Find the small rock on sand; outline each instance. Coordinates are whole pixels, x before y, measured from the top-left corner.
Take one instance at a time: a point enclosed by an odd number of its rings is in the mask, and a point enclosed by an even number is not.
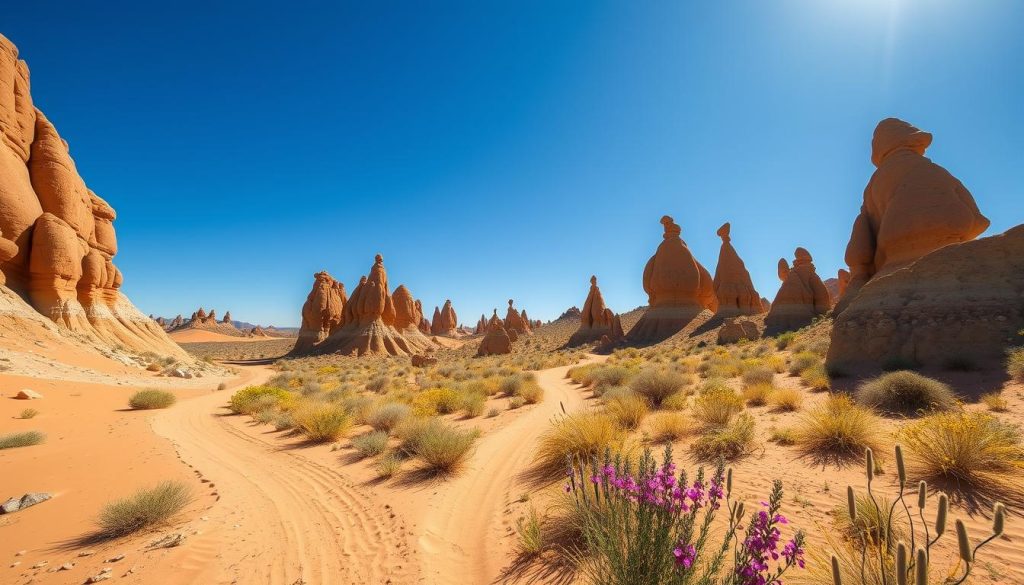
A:
[[[42,395],[30,389],[22,389],[16,394],[15,399],[24,400],[32,400],[44,398]]]
[[[35,505],[51,498],[51,494],[42,492],[36,493],[28,493],[19,498],[13,497],[3,503],[0,507],[0,514],[4,514],[13,513]]]

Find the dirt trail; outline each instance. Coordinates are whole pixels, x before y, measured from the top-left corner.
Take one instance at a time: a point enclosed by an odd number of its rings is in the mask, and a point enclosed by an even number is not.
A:
[[[384,503],[371,501],[360,489],[332,468],[254,437],[228,423],[221,415],[228,394],[222,392],[184,402],[152,419],[153,431],[173,442],[180,456],[210,488],[216,490],[220,499],[202,519],[200,535],[191,537],[189,545],[182,548],[182,558],[168,560],[174,583],[252,583],[292,585],[296,583],[378,583],[415,581],[416,566],[407,560],[406,530],[399,519],[384,507]],[[258,384],[274,374],[268,367],[246,367],[242,383]]]
[[[508,558],[507,544],[503,546],[502,540],[512,520],[505,514],[509,506],[532,488],[518,477],[531,464],[535,443],[564,405],[566,412],[577,410],[584,404],[584,395],[575,384],[565,377],[570,365],[536,372],[537,381],[545,391],[544,400],[506,426],[489,433],[482,438],[472,459],[460,475],[442,485],[420,524],[419,544],[426,564],[424,575],[429,583],[491,583],[498,577]],[[604,359],[595,355],[582,363]]]

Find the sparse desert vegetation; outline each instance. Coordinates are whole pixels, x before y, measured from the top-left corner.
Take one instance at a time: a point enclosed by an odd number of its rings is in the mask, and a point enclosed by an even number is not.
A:
[[[0,435],[0,450],[37,445],[44,442],[46,435],[37,431],[26,431]]]
[[[182,510],[191,500],[191,490],[181,482],[165,481],[151,488],[142,489],[130,496],[112,502],[104,507],[98,516],[99,536],[105,538],[118,538],[163,523]]]
[[[173,405],[177,400],[174,394],[168,391],[155,389],[147,389],[134,393],[129,400],[129,405],[132,409],[141,410],[160,409],[167,408]]]

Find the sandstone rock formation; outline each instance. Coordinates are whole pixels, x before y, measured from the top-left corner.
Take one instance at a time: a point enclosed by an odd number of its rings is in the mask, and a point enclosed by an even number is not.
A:
[[[827,361],[830,366],[852,372],[861,369],[876,370],[888,360],[897,359],[925,366],[943,366],[951,360],[967,360],[979,366],[992,366],[1002,371],[1006,348],[1022,342],[1021,332],[1024,328],[1024,226],[1019,225],[1002,234],[943,247],[920,258],[905,268],[872,278],[850,301],[846,309],[835,319]]]
[[[514,340],[509,334],[502,320],[498,317],[495,309],[492,318],[488,321],[487,331],[478,348],[477,356],[508,354],[512,352],[512,344]]]
[[[607,343],[618,341],[623,337],[621,326],[617,316],[607,307],[597,283],[597,276],[591,276],[589,292],[580,315],[580,327],[570,338],[566,345],[568,347],[577,346],[606,338]]]
[[[480,319],[477,323],[474,330],[473,334],[482,334],[486,332],[487,322],[484,316],[485,315],[481,315]]]
[[[750,319],[741,317],[726,318],[718,332],[717,343],[721,345],[725,344],[736,343],[742,339],[755,340],[760,338],[760,332],[756,322]]]
[[[348,300],[343,283],[336,281],[327,271],[322,271],[315,274],[313,287],[302,308],[302,318],[297,341],[292,352],[303,353],[310,350],[340,328],[343,323],[343,311]]]
[[[865,189],[860,213],[854,222],[846,253],[846,261],[850,268],[850,278],[845,297],[835,311],[841,312],[853,296],[871,279],[908,265],[917,259],[946,245],[973,240],[989,226],[989,220],[981,214],[971,194],[964,185],[945,169],[924,156],[933,136],[900,119],[888,118],[879,123],[873,134],[871,159],[876,168]]]
[[[582,311],[576,306],[572,306],[565,311],[558,317],[557,321],[567,320],[576,321],[580,319],[582,315]]]
[[[0,270],[7,287],[28,300],[35,309],[65,329],[83,335],[97,346],[119,346],[135,352],[149,351],[189,359],[166,335],[162,328],[135,308],[120,291],[123,276],[111,260],[118,250],[113,223],[116,216],[111,206],[85,186],[65,143],[49,120],[32,104],[28,68],[12,43],[0,35],[0,209]]]
[[[711,275],[693,256],[680,236],[681,230],[669,216],[663,216],[661,222],[664,228],[663,241],[644,269],[643,286],[649,297],[649,306],[644,315],[630,331],[627,338],[632,343],[646,343],[664,340],[678,332],[704,310],[717,311],[718,303]]]
[[[505,329],[515,332],[516,335],[532,335],[532,330],[530,325],[523,313],[517,312],[513,305],[514,301],[509,298],[507,314],[504,323]]]
[[[317,283],[307,300],[310,318],[309,327],[306,326],[306,305],[303,310],[303,329],[307,331],[307,340],[318,340],[297,345],[291,354],[324,353],[336,353],[355,356],[374,355],[411,355],[432,349],[434,345],[420,330],[419,325],[422,321],[422,304],[418,304],[406,287],[400,285],[392,296],[382,256],[378,254],[368,275],[363,277],[347,300],[341,300],[341,294],[333,298],[340,303],[340,321],[336,320],[335,305],[331,305],[331,290],[340,293],[344,289],[325,273],[317,274]],[[319,339],[326,327],[327,337]]]
[[[731,243],[730,230],[730,223],[725,223],[718,229],[717,234],[722,240],[718,262],[714,277],[714,289],[718,302],[717,317],[725,318],[741,315],[752,315],[760,313],[764,310],[760,300],[760,296],[754,288],[748,271]]]
[[[765,334],[771,336],[787,331],[795,330],[810,324],[814,318],[827,312],[831,306],[830,296],[823,282],[816,273],[810,253],[805,248],[797,248],[792,269],[782,258],[779,264],[779,276],[783,282],[765,319]]]
[[[233,323],[232,322],[231,315],[230,311],[227,311],[224,316],[222,320],[222,323],[229,324]]]
[[[438,361],[436,357],[425,355],[416,354],[411,357],[411,364],[415,367],[426,367],[437,364]]]
[[[766,298],[765,297],[761,297],[761,303],[763,308],[763,312],[766,313],[770,310],[771,306],[771,302]]]
[[[182,315],[178,314],[175,318],[171,320],[167,327],[167,328],[172,329],[176,328],[181,326],[184,322]]]
[[[452,337],[457,336],[458,322],[457,314],[453,308],[450,300],[446,300],[441,310],[436,307],[431,324],[431,334]]]

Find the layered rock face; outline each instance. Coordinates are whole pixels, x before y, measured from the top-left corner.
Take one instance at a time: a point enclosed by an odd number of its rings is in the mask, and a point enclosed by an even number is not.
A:
[[[0,35],[0,227],[0,277],[9,288],[28,300],[35,309],[61,326],[105,345],[119,345],[134,351],[150,351],[185,358],[184,352],[166,336],[162,328],[137,310],[120,291],[123,276],[111,260],[118,250],[113,223],[116,215],[112,207],[88,188],[78,173],[66,143],[46,117],[33,104],[29,89],[29,70],[12,43]]]
[[[422,304],[415,300],[407,288],[401,285],[391,294],[382,256],[378,254],[368,275],[363,277],[348,299],[332,305],[332,298],[337,302],[343,295],[343,287],[324,273],[316,274],[316,282],[303,310],[303,326],[300,332],[300,341],[305,333],[306,342],[297,345],[292,354],[323,353],[336,353],[355,356],[374,355],[412,355],[433,349],[434,345],[419,329],[423,320]],[[332,291],[341,292],[339,296],[332,297]],[[307,312],[310,318],[307,326]]]
[[[764,312],[764,308],[761,303],[760,296],[754,288],[748,271],[731,243],[730,230],[730,223],[724,223],[716,233],[723,240],[713,282],[718,305],[716,316],[724,318],[742,315],[752,315]]]
[[[976,365],[1002,368],[1007,347],[1021,342],[1020,331],[1024,329],[1024,224],[999,235],[944,247],[920,258],[906,267],[872,279],[850,300],[846,310],[835,318],[826,362],[841,369],[878,369],[886,360],[897,358],[925,366],[941,366],[952,359],[973,361]]]
[[[348,300],[344,286],[341,282],[337,281],[325,270],[314,274],[314,285],[302,308],[302,319],[297,341],[293,351],[301,353],[310,350],[340,328],[343,323],[343,311]]]
[[[508,309],[504,323],[506,330],[514,331],[516,335],[532,335],[532,328],[529,322],[525,316],[525,311],[519,312],[513,307],[514,301],[511,299],[508,300]]]
[[[831,307],[831,300],[828,291],[816,271],[810,254],[805,248],[796,248],[795,257],[791,270],[784,258],[779,261],[779,275],[782,284],[765,319],[765,333],[770,336],[782,332],[795,330],[810,324],[814,318],[827,312]]]
[[[438,335],[453,337],[457,336],[458,322],[458,318],[450,300],[446,300],[441,310],[435,307],[434,315],[431,324],[431,334]]]
[[[590,280],[590,289],[580,315],[580,327],[570,338],[566,345],[570,347],[600,340],[606,337],[608,342],[617,341],[623,337],[621,325],[618,318],[606,305],[598,285],[596,276],[592,276]]]
[[[927,254],[947,245],[973,240],[989,226],[989,220],[981,214],[971,194],[964,185],[945,169],[924,156],[925,151],[931,143],[933,136],[900,119],[888,118],[879,123],[873,134],[871,160],[877,168],[865,188],[862,209],[854,222],[846,253],[846,262],[850,268],[850,279],[843,298],[836,309],[837,313],[845,309],[850,299],[870,280],[907,265]]]
[[[498,317],[495,309],[494,313],[487,326],[487,331],[478,348],[477,356],[482,356],[508,354],[512,352],[512,344],[515,339],[506,328],[504,322]]]
[[[645,266],[643,277],[643,286],[649,297],[649,306],[644,315],[630,331],[627,337],[630,342],[646,343],[660,341],[674,335],[704,310],[717,311],[718,303],[711,275],[693,256],[680,236],[681,230],[669,216],[665,216],[660,220],[664,228],[663,241]]]

